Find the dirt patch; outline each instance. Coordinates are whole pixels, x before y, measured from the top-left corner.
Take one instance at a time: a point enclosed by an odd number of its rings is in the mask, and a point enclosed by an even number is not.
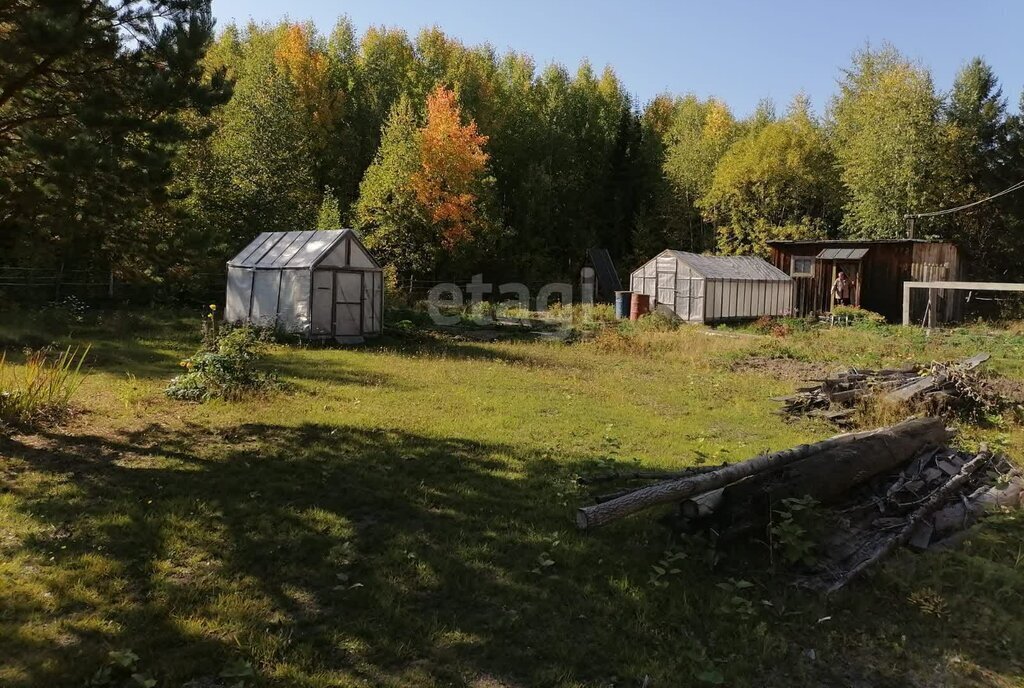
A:
[[[1024,381],[1004,377],[995,375],[985,377],[985,384],[988,389],[1011,404],[1024,404]]]
[[[820,362],[811,362],[788,358],[778,358],[759,356],[751,356],[735,362],[730,366],[730,370],[737,372],[756,372],[781,379],[806,381],[823,379],[831,373],[835,373],[838,369],[833,365]]]

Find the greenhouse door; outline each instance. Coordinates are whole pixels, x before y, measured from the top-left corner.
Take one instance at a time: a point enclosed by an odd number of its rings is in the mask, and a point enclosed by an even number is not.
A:
[[[336,271],[334,274],[335,282],[334,298],[335,302],[334,311],[333,334],[337,337],[361,336],[362,332],[362,288],[363,274],[359,272]]]

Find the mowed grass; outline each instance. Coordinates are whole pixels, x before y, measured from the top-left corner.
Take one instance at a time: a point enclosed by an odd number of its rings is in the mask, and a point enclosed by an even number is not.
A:
[[[1024,686],[1024,519],[1010,514],[992,518],[959,549],[920,555],[901,553],[872,575],[831,598],[796,590],[768,571],[768,552],[721,560],[701,541],[686,542],[666,587],[649,581],[669,541],[653,510],[584,536],[573,528],[573,510],[590,498],[573,479],[617,465],[668,468],[743,458],[834,434],[822,424],[782,421],[769,397],[792,391],[802,373],[832,366],[889,364],[993,352],[992,370],[1024,380],[1024,335],[973,328],[929,337],[915,330],[817,330],[780,338],[691,327],[576,343],[512,342],[490,344],[432,339],[387,339],[353,350],[276,346],[267,362],[293,387],[291,392],[239,403],[194,405],[166,400],[161,389],[198,342],[196,321],[175,314],[113,313],[70,324],[14,319],[0,329],[3,346],[91,343],[90,374],[76,400],[79,412],[68,424],[0,438],[0,686],[82,686],[114,650],[130,649],[140,657],[137,670],[165,686],[229,686],[220,671],[240,660],[254,667],[248,686],[782,686]],[[1018,427],[993,427],[962,432],[965,443],[986,439],[1024,456],[1024,435]],[[748,365],[752,356],[782,362],[770,366]]]

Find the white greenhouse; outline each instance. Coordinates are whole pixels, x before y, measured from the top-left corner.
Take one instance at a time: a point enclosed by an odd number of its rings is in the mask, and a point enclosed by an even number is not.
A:
[[[246,322],[260,326],[274,326],[315,339],[334,338],[342,342],[359,342],[363,337],[379,334],[382,326],[383,276],[381,267],[365,248],[354,231],[346,230],[274,232],[262,233],[229,262],[224,317],[227,322]]]
[[[761,258],[746,256],[717,256],[701,255],[670,249],[662,252],[631,273],[630,288],[633,292],[649,295],[652,300],[651,309],[668,310],[687,322],[705,323],[757,318],[763,316],[786,316],[792,313],[793,279]]]

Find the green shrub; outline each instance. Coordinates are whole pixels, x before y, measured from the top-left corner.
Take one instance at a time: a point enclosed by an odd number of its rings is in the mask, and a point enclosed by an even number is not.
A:
[[[603,322],[612,322],[617,321],[613,304],[594,304],[585,308],[585,312],[592,320]]]
[[[520,302],[515,300],[497,303],[496,306],[496,312],[499,317],[514,319],[530,319],[535,317],[535,314],[527,308],[524,308]]]
[[[615,322],[614,309],[610,304],[571,304],[553,303],[547,310],[539,313],[540,317],[550,320],[565,322],[584,329],[591,329],[607,323]]]
[[[792,497],[781,500],[781,507],[774,510],[770,531],[772,548],[780,554],[785,564],[811,566],[817,562],[816,543],[822,531],[821,515],[818,508],[819,504],[813,497],[807,495],[801,498]]]
[[[845,319],[854,324],[879,325],[884,325],[886,321],[883,315],[855,306],[847,306],[839,305],[832,309],[831,314],[836,318]]]
[[[751,329],[759,334],[770,335],[778,337],[783,337],[795,332],[801,332],[810,329],[813,325],[807,320],[802,318],[761,316],[750,325]]]
[[[48,348],[26,352],[26,360],[23,366],[15,366],[7,361],[6,353],[0,355],[0,424],[26,424],[47,418],[57,418],[65,414],[70,406],[70,399],[82,384],[84,377],[80,369],[89,350],[88,345],[83,352],[69,347],[57,354]]]
[[[479,321],[488,322],[494,319],[496,315],[496,311],[495,304],[487,301],[480,301],[470,304],[464,311],[464,320],[468,320],[472,323],[476,323]]]
[[[676,330],[679,326],[680,320],[659,310],[655,310],[634,321],[628,321],[621,324],[636,333],[650,332],[666,332]]]
[[[276,375],[259,370],[256,364],[265,352],[265,342],[259,330],[247,326],[221,331],[214,341],[209,341],[194,355],[184,360],[180,364],[187,372],[172,379],[165,391],[170,398],[186,401],[202,402],[212,399],[237,400],[250,395],[279,389],[281,385]]]
[[[41,309],[49,319],[59,321],[64,325],[75,324],[80,324],[84,322],[89,311],[88,305],[81,299],[73,295],[68,295],[50,302]]]
[[[384,321],[386,326],[392,326],[398,323],[410,323],[416,327],[429,327],[433,324],[427,308],[427,302],[421,301],[409,306],[393,303],[389,303],[384,313]]]

